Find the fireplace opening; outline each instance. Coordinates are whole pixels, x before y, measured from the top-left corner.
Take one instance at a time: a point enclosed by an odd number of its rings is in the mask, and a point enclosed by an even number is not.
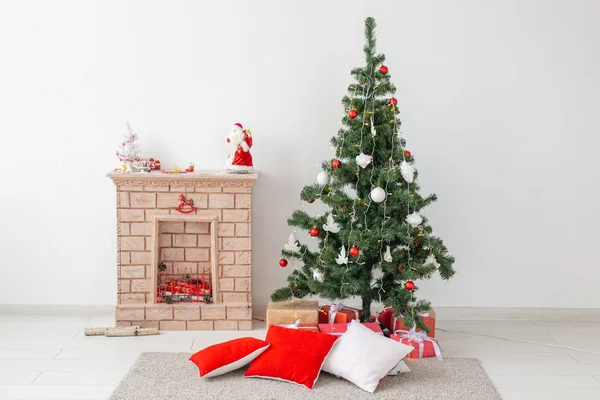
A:
[[[166,273],[167,264],[161,261],[158,265],[159,272],[156,301],[158,304],[163,303],[169,304],[178,303],[204,303],[208,304],[212,303],[212,281],[210,273],[200,273],[180,275],[170,274]]]
[[[216,296],[215,280],[216,272],[216,219],[200,220],[192,216],[155,216],[153,237],[154,243],[153,261],[155,261],[154,281],[155,285],[155,304],[182,304],[202,303],[209,304],[215,302]]]

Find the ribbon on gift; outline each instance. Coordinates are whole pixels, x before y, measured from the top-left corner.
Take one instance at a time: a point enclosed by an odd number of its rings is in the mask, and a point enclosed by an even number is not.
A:
[[[359,321],[359,310],[347,306],[344,302],[341,302],[337,304],[333,304],[329,305],[330,309],[329,310],[328,323],[330,324],[334,324],[336,315],[340,310],[346,310],[353,311],[355,315],[355,319]]]
[[[427,336],[424,332],[417,332],[414,327],[409,330],[398,330],[394,333],[399,336],[401,341],[403,339],[408,339],[409,342],[413,342],[419,344],[419,358],[423,358],[424,346],[424,342],[431,342],[437,359],[441,362],[443,360],[440,347],[436,340]]]
[[[277,325],[279,326],[286,327],[284,328],[298,329],[301,321],[300,319],[297,319],[295,323],[293,324],[287,324]]]
[[[336,336],[340,336],[344,334],[346,332],[350,325],[350,323],[347,323],[346,326],[346,330],[340,332],[340,331],[333,332],[334,327],[332,327],[332,331],[330,332],[328,332],[328,334]]]

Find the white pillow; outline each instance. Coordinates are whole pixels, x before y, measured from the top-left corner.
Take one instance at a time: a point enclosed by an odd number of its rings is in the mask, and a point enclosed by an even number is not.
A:
[[[380,381],[406,357],[414,348],[382,336],[353,320],[348,329],[338,340],[326,359],[322,369],[327,372],[346,379],[367,392],[374,393]]]

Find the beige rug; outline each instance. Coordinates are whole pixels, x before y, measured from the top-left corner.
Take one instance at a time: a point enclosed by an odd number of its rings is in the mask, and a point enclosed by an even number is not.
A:
[[[329,400],[370,399],[406,400],[411,399],[472,399],[483,400],[500,398],[478,361],[470,358],[451,358],[439,363],[436,359],[411,360],[407,363],[412,371],[404,375],[387,377],[374,394],[367,393],[348,382],[326,373],[321,374],[314,388],[310,390],[302,386],[273,380],[243,377],[243,369],[219,377],[206,379],[200,378],[195,366],[187,361],[188,353],[151,352],[142,354],[111,396],[110,400],[130,400],[134,399],[155,400],[175,399],[180,400],[204,399],[209,400],[300,400],[323,399]]]

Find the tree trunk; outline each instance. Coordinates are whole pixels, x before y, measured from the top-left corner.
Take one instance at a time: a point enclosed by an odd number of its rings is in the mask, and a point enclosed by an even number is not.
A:
[[[370,310],[372,299],[371,297],[362,297],[362,321],[360,322],[370,322]]]

